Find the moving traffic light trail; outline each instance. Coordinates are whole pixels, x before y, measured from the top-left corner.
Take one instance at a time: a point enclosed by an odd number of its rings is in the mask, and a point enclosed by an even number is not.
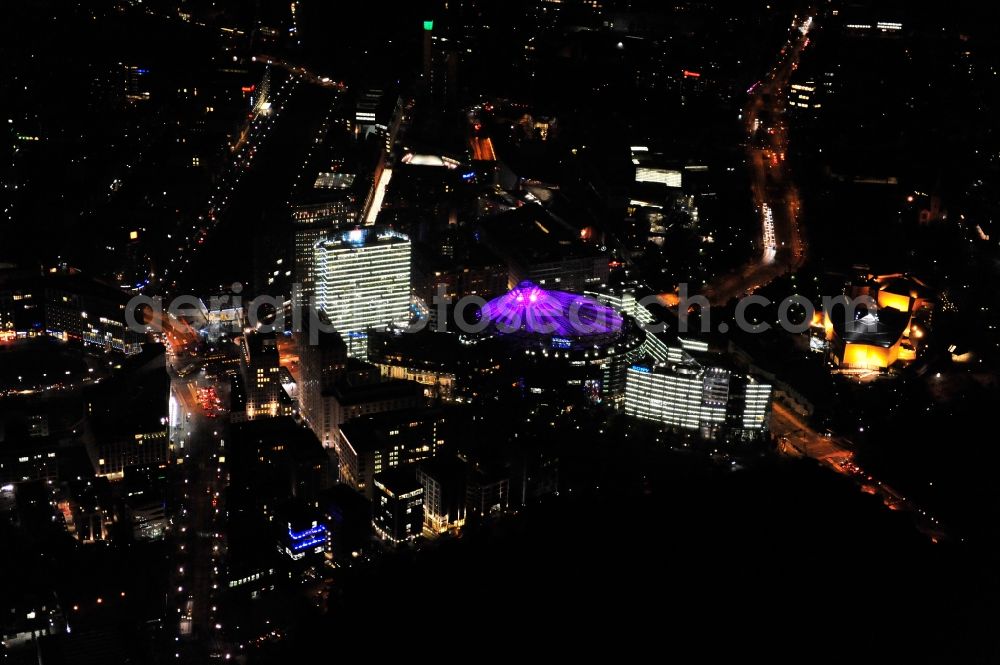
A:
[[[799,221],[800,202],[798,191],[788,174],[785,160],[788,142],[788,127],[783,117],[786,104],[786,93],[792,73],[797,69],[801,54],[810,41],[808,35],[813,19],[807,17],[793,22],[788,42],[782,50],[779,62],[764,79],[749,89],[751,96],[745,116],[748,137],[747,150],[752,173],[752,189],[755,207],[760,215],[761,230],[760,257],[733,274],[722,275],[706,286],[703,294],[718,305],[757,289],[782,274],[798,269],[806,258],[806,248],[801,236]]]

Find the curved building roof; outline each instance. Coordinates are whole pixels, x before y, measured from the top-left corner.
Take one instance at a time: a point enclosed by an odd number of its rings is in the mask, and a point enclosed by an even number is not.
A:
[[[504,334],[520,333],[534,335],[551,335],[574,338],[613,334],[621,331],[623,322],[620,314],[590,297],[559,291],[546,290],[526,280],[506,294],[490,301],[482,308],[481,315],[497,333]]]
[[[851,321],[845,322],[839,321],[834,316],[834,331],[846,344],[864,344],[888,348],[899,342],[903,335],[909,321],[909,314],[886,307],[873,312],[868,312]]]

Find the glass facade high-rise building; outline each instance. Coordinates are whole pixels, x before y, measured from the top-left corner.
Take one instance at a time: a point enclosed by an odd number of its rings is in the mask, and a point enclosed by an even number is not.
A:
[[[301,309],[307,307],[310,301],[315,295],[316,271],[314,266],[316,244],[328,237],[344,225],[351,224],[357,219],[356,205],[347,199],[313,204],[301,204],[294,207],[292,212],[294,268],[295,282],[299,285],[294,302],[295,306]]]
[[[658,422],[671,429],[696,431],[701,438],[712,440],[722,439],[752,441],[763,437],[768,430],[772,386],[753,377],[711,362],[711,358],[697,359],[683,349],[676,349],[668,362],[632,365],[626,374],[625,414],[642,419]]]
[[[363,339],[369,328],[379,328],[391,324],[405,324],[409,321],[411,243],[406,235],[385,227],[354,228],[315,244],[316,293],[317,303],[330,322],[348,343],[348,351],[352,356],[361,355],[363,346],[357,341]]]

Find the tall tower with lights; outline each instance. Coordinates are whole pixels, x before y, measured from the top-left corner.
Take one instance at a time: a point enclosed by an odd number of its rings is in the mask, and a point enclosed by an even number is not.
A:
[[[385,227],[354,228],[316,244],[314,262],[317,279],[316,287],[317,305],[348,344],[348,353],[353,356],[364,355],[366,332],[369,328],[380,328],[392,324],[404,325],[409,321],[411,243],[406,235]]]

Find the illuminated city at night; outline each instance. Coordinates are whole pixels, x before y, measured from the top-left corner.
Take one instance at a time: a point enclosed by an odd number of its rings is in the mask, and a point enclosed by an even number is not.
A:
[[[335,662],[403,653],[422,658],[594,659],[599,653],[682,662],[1000,663],[1000,459],[992,418],[1000,409],[1000,47],[992,6],[962,0],[942,6],[903,0],[750,0],[420,0],[372,5],[324,0],[38,0],[3,7],[0,173],[0,664],[75,665]]]

